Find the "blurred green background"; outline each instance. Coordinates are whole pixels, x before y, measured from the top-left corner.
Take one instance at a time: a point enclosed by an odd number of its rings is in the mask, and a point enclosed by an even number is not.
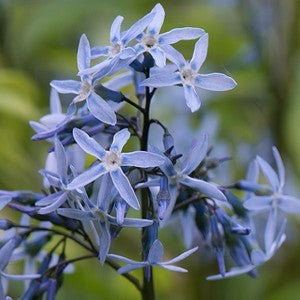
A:
[[[289,173],[295,175],[294,190],[299,185],[300,165],[300,133],[300,1],[296,0],[174,0],[161,1],[166,11],[166,17],[162,32],[178,27],[193,26],[204,28],[210,34],[210,41],[206,69],[225,73],[233,77],[239,86],[231,92],[211,94],[216,101],[205,101],[202,111],[192,116],[197,119],[207,111],[214,111],[220,119],[219,137],[228,144],[234,155],[240,143],[248,143],[255,147],[265,138],[278,147],[289,166]],[[28,124],[28,120],[37,120],[48,112],[49,84],[50,80],[74,77],[76,73],[76,54],[79,37],[84,31],[93,45],[105,45],[108,41],[110,24],[119,13],[126,18],[122,28],[126,28],[152,8],[156,2],[148,0],[83,0],[12,0],[0,2],[0,189],[32,189],[39,192],[42,180],[36,171],[43,167],[47,149],[46,142],[31,142],[30,138],[33,133]],[[204,277],[217,272],[216,264],[203,253],[199,253],[182,264],[190,269],[189,275],[178,275],[164,270],[154,270],[157,299],[283,299],[287,300],[300,299],[300,233],[299,219],[294,218],[288,241],[273,260],[260,269],[260,277],[254,280],[246,276],[218,282],[207,282]],[[78,263],[74,274],[65,276],[64,286],[57,295],[57,299],[139,299],[139,295],[132,285],[107,267],[102,267],[94,261]],[[122,254],[137,255],[138,244],[130,232],[119,239],[113,249],[122,248]],[[168,247],[166,255],[171,257],[183,250],[183,244],[173,231],[161,233]],[[177,48],[188,58],[192,53],[194,41],[177,44]],[[67,249],[73,256],[81,251],[74,246]],[[236,174],[243,176],[245,169],[236,167]]]

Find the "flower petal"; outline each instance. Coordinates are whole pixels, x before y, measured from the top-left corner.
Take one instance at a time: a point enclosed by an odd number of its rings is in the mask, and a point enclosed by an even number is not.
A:
[[[138,210],[140,209],[140,205],[138,200],[132,187],[128,179],[120,168],[110,172],[110,175],[114,184],[120,195],[128,204],[129,205],[135,209]]]
[[[40,214],[47,214],[56,210],[67,200],[67,195],[68,194],[64,193],[59,197],[57,198],[55,202],[45,207],[41,208],[38,212]]]
[[[84,131],[74,127],[73,132],[73,136],[77,144],[87,153],[92,155],[101,160],[104,158],[106,152],[104,148],[97,142],[92,138],[85,132]]]
[[[273,155],[274,157],[276,162],[279,178],[279,188],[282,189],[284,185],[285,181],[285,168],[281,157],[278,150],[275,146],[272,147]]]
[[[62,109],[61,104],[58,93],[54,88],[51,88],[50,95],[50,110],[51,114],[58,114],[58,115],[62,114]]]
[[[153,224],[153,220],[142,219],[132,218],[124,218],[124,220],[122,224],[122,226],[127,227],[137,228],[150,226],[151,225]]]
[[[113,141],[110,147],[110,150],[113,151],[121,152],[125,144],[126,144],[130,137],[130,133],[128,129],[126,128],[124,128],[116,133],[113,138]]]
[[[157,66],[161,68],[165,66],[166,64],[166,56],[164,52],[159,48],[157,47],[152,47],[149,52],[152,56]]]
[[[279,187],[279,179],[276,173],[272,167],[263,159],[259,156],[256,157],[257,161],[263,173],[267,179],[274,190],[277,191]]]
[[[101,47],[103,46],[96,46],[91,49],[91,58],[94,59],[99,58],[103,56],[107,56],[109,53],[109,47],[107,46]]]
[[[107,124],[114,125],[116,124],[116,116],[113,110],[106,101],[102,99],[99,95],[92,91],[88,97],[87,100],[87,104],[90,111],[96,118],[103,122]]]
[[[256,268],[256,266],[252,265],[247,265],[249,266],[238,267],[230,269],[228,273],[227,271],[224,275],[224,276],[220,274],[214,275],[212,275],[205,278],[208,280],[218,280],[226,278],[229,278],[237,276],[248,273]]]
[[[150,13],[146,15],[139,20],[130,27],[126,32],[122,38],[122,43],[125,45],[129,42],[137,37],[140,33],[144,31],[144,30],[154,18],[155,14],[154,12],[150,12]]]
[[[80,209],[64,208],[59,208],[57,211],[58,214],[65,217],[72,219],[83,221],[92,220],[96,219],[95,218],[91,212],[79,210]]]
[[[50,82],[51,87],[52,87],[58,92],[64,94],[69,94],[67,93],[75,94],[79,94],[79,93],[81,86],[81,82],[73,80],[54,80]]]
[[[197,72],[200,68],[205,60],[207,55],[208,43],[208,35],[207,33],[203,35],[202,35],[198,41],[196,43],[194,49],[193,56],[190,62],[190,65],[193,70]]]
[[[57,137],[55,140],[55,154],[57,165],[57,170],[59,177],[60,175],[61,181],[65,184],[67,184],[67,179],[68,181],[67,175],[67,171],[68,167],[66,153],[64,148],[62,144]]]
[[[160,3],[157,3],[152,10],[155,14],[155,15],[150,23],[147,28],[147,33],[152,34],[150,35],[155,35],[159,33],[164,21],[165,16],[165,12],[164,9]]]
[[[225,91],[230,90],[236,87],[237,83],[230,77],[224,74],[220,73],[212,73],[208,74],[198,74],[195,78],[195,86],[199,87],[203,89],[214,91]]]
[[[170,265],[160,264],[156,265],[165,269],[167,269],[172,271],[185,273],[189,271],[181,267]]]
[[[173,47],[169,45],[161,45],[160,48],[165,52],[167,57],[170,61],[175,63],[178,67],[180,69],[182,69],[187,63],[185,59],[182,54]]]
[[[275,239],[275,237],[277,225],[278,218],[277,217],[278,213],[276,208],[271,210],[268,216],[267,222],[264,235],[265,249],[265,250],[268,256],[268,253],[272,252],[271,249],[273,243]]]
[[[4,195],[5,196],[0,196],[0,211],[9,203],[12,201],[12,197]]]
[[[282,195],[278,201],[278,207],[283,211],[287,213],[300,213],[300,200],[296,198],[297,197]]]
[[[145,267],[145,266],[149,265],[148,264],[144,262],[140,262],[139,264],[129,264],[122,267],[118,269],[117,273],[120,274],[122,274],[130,272],[130,271]]]
[[[207,153],[208,147],[208,136],[206,133],[202,133],[199,140],[197,143],[190,152],[190,154],[186,160],[185,162],[185,166],[182,171],[183,174],[187,175],[193,172],[199,165],[205,157]]]
[[[164,264],[173,264],[182,260],[186,258],[198,250],[198,247],[195,247],[191,249],[187,251],[186,251],[183,253],[168,261],[161,263]]]
[[[79,72],[84,70],[90,67],[90,57],[91,53],[90,46],[89,42],[85,34],[81,34],[83,35],[81,36],[78,48],[77,57],[77,63]]]
[[[185,27],[183,28],[178,28],[172,29],[172,30],[162,34],[159,37],[159,43],[162,44],[173,44],[178,42],[182,40],[188,40],[195,39],[199,37],[205,33],[203,29],[191,27]]]
[[[254,196],[244,201],[243,205],[246,209],[255,211],[266,210],[271,209],[272,203],[272,198],[269,196]]]
[[[186,101],[187,106],[191,109],[191,112],[194,112],[200,109],[201,103],[198,95],[196,92],[194,87],[190,85],[186,85],[186,84],[182,87],[184,87],[184,93]]]
[[[162,261],[164,252],[164,249],[162,244],[157,238],[153,243],[151,247],[150,248],[148,255],[147,260],[149,263],[150,264],[154,264]]]
[[[110,248],[111,242],[111,237],[109,229],[109,224],[106,222],[100,222],[101,232],[100,239],[100,243],[99,254],[98,256],[101,264],[103,265],[105,261]]]
[[[94,181],[102,175],[108,172],[102,163],[97,163],[81,174],[75,178],[73,180],[67,187],[68,190],[74,190],[84,186]]]
[[[162,165],[165,161],[164,157],[157,154],[152,153],[145,151],[135,151],[133,152],[127,153],[123,153],[121,157],[121,160],[122,166],[133,166],[143,168],[154,167]]]
[[[115,43],[119,41],[120,39],[121,25],[124,19],[122,16],[117,16],[114,20],[111,27],[110,32],[110,41],[111,43]]]
[[[196,189],[200,192],[211,198],[215,198],[222,201],[227,201],[225,196],[224,195],[217,187],[212,184],[202,180],[189,177],[190,176],[184,176],[182,180],[180,182],[183,184]]]
[[[176,73],[165,73],[157,75],[154,75],[147,79],[141,82],[140,86],[159,87],[171,86],[179,84],[182,82],[181,77],[179,72],[174,72]]]
[[[60,191],[55,193],[54,193],[47,196],[36,202],[35,203],[36,206],[45,206],[50,204],[56,201],[57,199],[57,198],[61,197],[61,195],[65,193],[64,191]]]
[[[113,259],[117,260],[130,264],[141,264],[139,263],[141,262],[137,261],[130,259],[127,258],[119,255],[112,254],[108,254],[107,257]]]

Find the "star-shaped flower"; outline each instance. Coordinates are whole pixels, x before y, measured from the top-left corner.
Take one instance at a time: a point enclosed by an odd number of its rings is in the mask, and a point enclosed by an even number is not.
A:
[[[182,54],[180,53],[171,46],[163,44],[162,49],[167,53],[167,57],[177,66],[174,66],[163,68],[155,74],[154,74],[149,78],[143,81],[142,85],[156,88],[161,87],[177,85],[182,85],[184,89],[184,93],[187,106],[191,109],[192,113],[200,108],[201,102],[197,93],[196,92],[195,87],[199,87],[203,89],[215,91],[225,91],[233,89],[236,85],[236,82],[230,77],[221,73],[199,74],[198,72],[206,58],[208,45],[208,34],[203,34],[196,43],[191,61],[186,61]]]
[[[121,274],[127,273],[133,270],[150,266],[155,266],[173,271],[182,272],[187,272],[187,270],[183,268],[172,265],[175,263],[180,261],[184,259],[193,253],[198,250],[198,247],[193,248],[172,259],[167,261],[162,261],[164,252],[163,246],[159,240],[155,240],[152,245],[149,251],[148,256],[146,261],[141,262],[129,259],[125,257],[119,255],[111,254],[108,255],[109,258],[119,260],[128,264],[118,269],[118,273]]]
[[[49,84],[60,93],[67,94],[74,94],[78,95],[75,97],[69,107],[74,107],[78,103],[83,101],[87,101],[87,106],[90,112],[98,119],[103,122],[108,124],[115,125],[116,121],[116,116],[111,106],[94,91],[94,87],[97,81],[101,79],[110,72],[111,67],[107,65],[103,66],[96,77],[92,78],[87,75],[81,75],[81,81],[71,80],[54,80]],[[83,34],[80,39],[77,56],[77,61],[79,73],[83,71],[90,67],[90,45],[88,40],[85,34]]]
[[[203,29],[190,27],[178,28],[172,30],[162,34],[159,33],[164,21],[165,12],[161,4],[156,4],[152,11],[156,13],[154,17],[148,26],[146,33],[142,33],[137,37],[138,43],[133,47],[136,51],[137,55],[139,55],[145,52],[149,52],[155,60],[157,66],[164,67],[166,63],[166,54],[164,50],[161,46],[164,45],[168,45],[176,43],[182,40],[188,40],[198,38],[206,32]]]
[[[74,138],[77,143],[85,152],[94,156],[101,161],[94,164],[94,165],[74,179],[68,186],[69,189],[73,190],[84,186],[92,182],[104,174],[109,173],[113,183],[122,198],[132,207],[138,210],[140,206],[139,202],[132,188],[128,179],[121,168],[123,166],[133,166],[141,168],[155,167],[164,163],[165,158],[157,154],[151,153],[144,151],[136,151],[128,153],[121,153],[123,147],[131,136],[127,128],[123,129],[115,134],[109,150],[107,151],[84,131],[75,128],[73,131]]]

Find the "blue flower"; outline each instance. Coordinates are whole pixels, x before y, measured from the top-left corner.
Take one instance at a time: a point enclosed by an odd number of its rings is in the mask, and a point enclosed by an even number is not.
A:
[[[191,151],[189,156],[185,160],[183,165],[179,164],[179,163],[174,166],[172,162],[169,158],[166,158],[164,164],[160,166],[160,168],[166,176],[168,180],[168,188],[170,195],[170,201],[164,215],[164,222],[169,219],[171,215],[176,202],[177,197],[180,183],[181,184],[196,190],[210,198],[219,200],[226,201],[226,198],[222,192],[213,184],[197,178],[193,178],[189,176],[199,165],[205,157],[207,153],[208,145],[208,138],[207,134],[203,134],[200,140]],[[160,179],[155,178],[143,183],[138,184],[136,187],[140,187],[155,186],[160,185]],[[160,151],[152,147],[153,151],[160,153]]]
[[[175,263],[180,261],[184,259],[193,253],[198,250],[198,247],[193,248],[172,259],[167,261],[162,261],[164,252],[163,246],[159,240],[155,240],[152,245],[149,251],[148,256],[146,261],[141,262],[129,259],[125,257],[118,255],[112,254],[108,254],[108,257],[114,259],[127,263],[128,264],[118,269],[118,273],[121,274],[127,273],[133,270],[150,266],[155,266],[173,271],[180,272],[187,272],[187,270],[183,268],[172,265]]]
[[[160,87],[178,85],[182,85],[184,89],[184,93],[187,105],[193,113],[200,108],[201,102],[197,93],[196,92],[195,87],[199,87],[203,89],[215,91],[225,91],[233,89],[236,85],[236,82],[230,77],[221,73],[199,74],[198,72],[206,58],[208,45],[208,34],[203,34],[196,43],[191,61],[186,61],[182,54],[180,53],[171,46],[167,45],[163,45],[162,48],[167,54],[167,58],[174,62],[176,66],[168,66],[162,69],[143,82],[142,85],[159,88]]]
[[[75,108],[76,104],[83,101],[87,101],[87,106],[89,110],[96,118],[105,123],[113,125],[116,123],[116,116],[111,106],[94,91],[94,87],[97,81],[101,79],[106,75],[107,75],[111,68],[111,67],[107,65],[102,67],[97,77],[93,78],[87,75],[81,75],[81,81],[71,80],[55,80],[50,83],[51,86],[56,89],[59,93],[68,94],[74,94],[78,95],[75,97],[70,105],[69,110],[75,113]],[[90,67],[90,46],[87,37],[83,34],[80,39],[77,56],[77,61],[79,73],[85,70]]]
[[[137,36],[138,43],[133,47],[136,51],[137,55],[139,55],[145,52],[149,52],[152,56],[155,62],[158,67],[164,67],[166,63],[166,54],[164,50],[161,46],[164,45],[168,45],[176,43],[182,40],[188,40],[198,38],[205,32],[203,29],[190,27],[181,28],[177,28],[162,34],[159,33],[162,26],[164,20],[165,14],[164,10],[161,4],[156,4],[156,5],[151,12],[155,12],[155,16],[148,26],[146,33],[142,33]]]
[[[73,131],[74,138],[77,143],[85,152],[94,156],[101,161],[95,163],[92,167],[78,176],[68,185],[68,189],[76,189],[84,186],[94,181],[101,176],[107,173],[109,173],[113,183],[120,195],[129,205],[135,209],[139,209],[140,205],[128,179],[121,168],[123,166],[133,166],[141,168],[155,167],[163,164],[165,160],[162,156],[144,151],[136,151],[129,153],[121,153],[123,147],[131,136],[127,128],[115,133],[111,146],[108,152],[92,138],[89,137],[88,134],[76,128]]]

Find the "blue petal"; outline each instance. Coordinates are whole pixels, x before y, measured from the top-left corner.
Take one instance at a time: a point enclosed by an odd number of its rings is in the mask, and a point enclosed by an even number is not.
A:
[[[94,59],[99,58],[103,56],[108,56],[109,52],[109,46],[103,46],[105,47],[100,46],[96,46],[91,49],[91,58]]]
[[[45,207],[41,208],[38,212],[40,214],[47,214],[52,212],[58,209],[67,199],[67,195],[68,194],[64,193],[59,197],[57,198],[55,202]]]
[[[258,164],[256,160],[254,160],[250,162],[249,166],[247,171],[246,180],[252,183],[257,183],[259,178],[259,169]],[[253,193],[251,192],[246,192],[245,197],[246,200],[252,197]]]
[[[249,265],[247,266],[239,267],[230,269],[228,273],[227,271],[224,275],[224,276],[220,274],[216,275],[212,275],[207,277],[206,279],[209,280],[218,280],[226,278],[229,278],[237,276],[248,273],[256,268],[257,267],[253,265]]]
[[[172,271],[185,273],[189,271],[181,267],[171,265],[167,265],[162,263],[160,264],[156,265],[165,269],[171,270]]]
[[[106,152],[104,148],[97,142],[92,138],[85,132],[84,131],[74,127],[73,132],[73,136],[76,142],[85,152],[94,156],[101,160],[104,158]]]
[[[10,196],[0,196],[0,211],[9,203],[13,200],[12,199]]]
[[[137,37],[140,33],[144,31],[144,30],[149,24],[152,20],[155,15],[155,13],[151,12],[150,13],[146,15],[135,23],[130,27],[122,38],[122,43],[125,45]]]
[[[54,193],[47,196],[36,202],[35,203],[36,206],[45,206],[50,204],[56,201],[56,199],[60,197],[61,195],[65,193],[64,191],[61,191]]]
[[[2,276],[7,279],[16,280],[22,280],[20,281],[26,280],[30,280],[37,279],[41,277],[41,274],[11,274],[5,273],[1,271],[1,276]]]
[[[51,114],[60,114],[62,113],[62,109],[61,104],[58,93],[54,88],[51,88],[50,95],[50,110]]]
[[[145,266],[149,265],[148,264],[144,262],[141,262],[137,264],[129,264],[122,267],[118,269],[117,273],[120,274],[122,274],[130,272],[130,271],[145,267]]]
[[[264,235],[265,249],[267,254],[271,251],[271,247],[275,239],[276,230],[277,226],[278,219],[277,217],[278,213],[276,208],[271,210],[268,216],[267,222]]]
[[[117,16],[114,20],[111,27],[110,32],[110,41],[111,43],[115,43],[119,41],[120,39],[120,37],[121,25],[124,19],[122,16]]]
[[[180,182],[183,184],[195,189],[196,189],[200,192],[211,198],[215,198],[222,201],[226,201],[226,198],[222,192],[216,187],[212,184],[202,180],[189,177],[190,176],[185,176]]]
[[[70,190],[74,190],[84,186],[94,181],[102,175],[108,172],[102,163],[97,163],[84,172],[82,173],[71,182],[67,187]]]
[[[20,243],[21,243],[22,239],[19,235],[12,237],[6,244],[1,247],[0,252],[0,270],[3,270],[9,262],[11,256],[15,248],[17,248]]]
[[[278,171],[279,179],[279,188],[282,189],[284,185],[285,181],[285,170],[283,162],[278,150],[275,146],[273,147],[272,148],[273,154],[275,159]]]
[[[64,208],[59,208],[57,211],[58,214],[65,217],[72,219],[83,221],[92,220],[96,219],[95,218],[91,212],[79,210],[80,209]]]
[[[232,89],[236,87],[237,83],[230,77],[224,74],[220,73],[212,73],[208,74],[200,74],[195,77],[195,86],[199,87],[203,89],[214,91],[227,91]]]
[[[101,231],[100,240],[99,258],[101,264],[103,265],[106,259],[106,257],[109,251],[111,243],[111,238],[109,230],[109,224],[106,222],[100,222]]]
[[[110,172],[110,175],[114,184],[120,195],[128,204],[129,205],[135,209],[138,210],[140,209],[140,205],[138,200],[133,189],[132,188],[130,182],[121,169],[117,169],[115,170]]]
[[[159,37],[159,43],[162,44],[173,44],[178,42],[182,40],[189,40],[197,38],[204,34],[205,32],[203,29],[190,27],[186,27],[182,28],[176,28],[172,30],[162,34]]]
[[[300,213],[300,200],[296,198],[297,197],[282,195],[278,201],[278,207],[283,211],[287,213]]]
[[[90,67],[90,54],[91,50],[90,49],[90,45],[88,40],[85,34],[83,34],[80,39],[79,46],[78,45],[77,60],[78,70],[81,71],[86,69]]]
[[[161,263],[164,264],[173,264],[178,262],[186,258],[198,250],[198,247],[195,247],[191,249],[187,251],[186,251],[172,259],[168,261]]]
[[[138,228],[145,227],[149,226],[153,224],[153,220],[142,219],[130,218],[124,218],[124,220],[122,224],[122,226],[127,227]]]
[[[207,55],[208,43],[208,35],[207,33],[203,35],[202,35],[198,41],[196,42],[193,54],[193,56],[190,62],[190,65],[193,70],[197,72],[200,68],[205,60]]]
[[[173,47],[169,45],[161,45],[160,48],[165,52],[167,57],[170,61],[175,63],[178,67],[180,69],[182,69],[187,63],[185,59],[181,53],[179,52]]]
[[[99,186],[99,190],[97,198],[97,206],[98,208],[104,210],[102,211],[107,211],[110,203],[113,186],[111,179],[109,175],[110,174],[105,174],[99,179],[100,183]]]
[[[274,190],[277,191],[279,187],[279,179],[276,173],[272,167],[263,159],[259,156],[257,156],[257,161],[263,173],[267,179]]]
[[[122,166],[133,166],[143,168],[154,167],[162,165],[165,161],[165,157],[156,154],[144,151],[135,151],[133,152],[127,153],[123,153],[121,159]]]
[[[198,95],[196,92],[194,87],[190,85],[185,84],[183,85],[184,89],[184,93],[186,101],[187,106],[191,109],[191,112],[194,112],[200,109],[201,103]]]
[[[135,55],[136,57],[136,52],[134,48],[130,47],[128,47],[124,49],[120,52],[119,57],[122,60],[127,60],[134,57]],[[129,62],[128,60],[128,64],[130,64]]]
[[[148,33],[152,35],[155,35],[159,33],[164,21],[165,16],[165,12],[164,9],[160,3],[157,3],[152,10],[155,14],[155,15],[149,25],[148,24],[147,33]]]
[[[147,260],[149,263],[150,264],[154,264],[162,261],[164,252],[164,249],[162,244],[157,238],[153,243],[149,251],[148,255]]]
[[[121,130],[114,135],[112,144],[111,145],[110,150],[113,151],[121,152],[125,144],[126,144],[130,137],[130,133],[128,129],[126,128],[125,128]]]
[[[207,153],[208,147],[208,135],[205,133],[203,133],[200,138],[200,139],[190,152],[190,154],[187,159],[185,163],[185,166],[182,171],[183,174],[187,175],[194,171],[199,165],[205,157]]]
[[[139,263],[141,262],[137,261],[130,259],[127,258],[119,255],[112,254],[108,254],[107,257],[113,259],[118,260],[124,262],[128,264],[141,264]]]
[[[116,124],[116,116],[113,110],[106,101],[102,99],[99,95],[92,91],[88,97],[87,100],[87,104],[90,111],[96,118],[103,122],[107,124],[114,125]]]
[[[73,80],[54,80],[50,82],[51,87],[52,87],[57,91],[60,93],[66,94],[70,93],[73,94],[79,94],[81,86],[81,82]]]
[[[67,179],[68,181],[67,175],[67,171],[68,167],[66,155],[65,150],[62,144],[57,137],[55,140],[55,153],[57,165],[57,170],[58,174],[60,177],[63,184],[67,184]]]
[[[165,66],[166,64],[166,56],[164,52],[159,48],[157,47],[152,47],[149,52],[152,56],[157,66],[161,68]]]
[[[245,201],[243,204],[243,205],[246,209],[255,211],[266,210],[271,209],[272,203],[272,197],[270,196],[253,196]]]
[[[156,75],[154,75],[147,79],[141,82],[141,86],[160,87],[171,86],[176,85],[181,83],[181,77],[179,72],[174,72],[176,73],[167,73]]]

